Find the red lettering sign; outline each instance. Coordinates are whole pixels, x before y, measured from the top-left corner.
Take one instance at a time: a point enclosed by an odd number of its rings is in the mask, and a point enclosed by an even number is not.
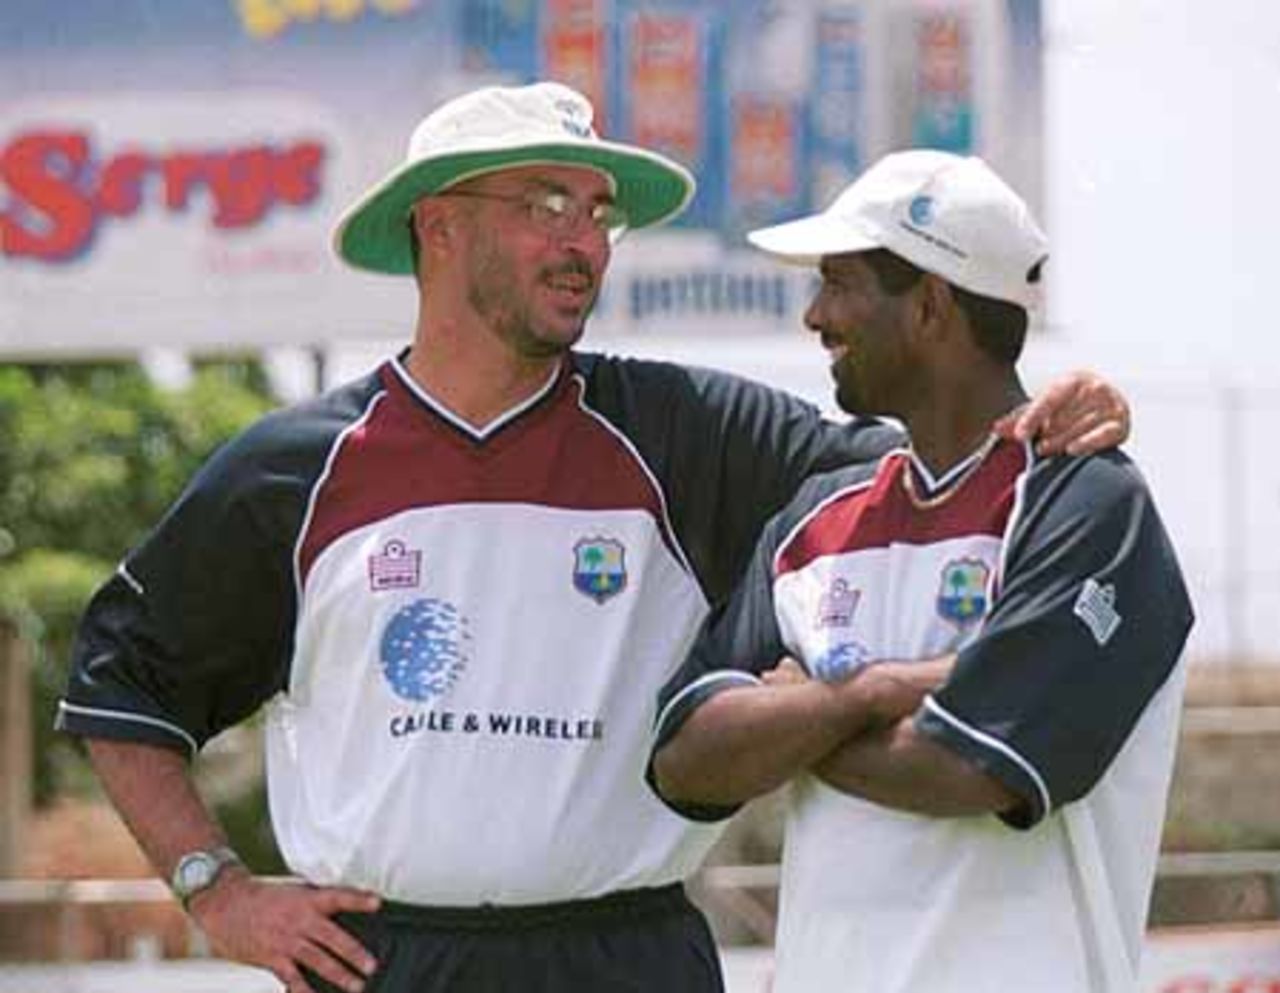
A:
[[[1227,989],[1227,993],[1280,993],[1280,977],[1273,976],[1267,977],[1256,975],[1249,975],[1233,981]]]
[[[1273,976],[1247,975],[1232,979],[1216,979],[1201,975],[1189,975],[1172,979],[1161,987],[1160,993],[1280,993],[1280,977]]]
[[[88,134],[80,131],[37,130],[18,136],[0,151],[0,182],[11,194],[0,216],[0,254],[54,263],[70,260],[86,252],[104,219],[128,219],[145,207],[148,189],[160,189],[152,198],[156,206],[174,214],[189,210],[202,197],[210,201],[209,222],[220,231],[257,226],[275,206],[302,207],[314,202],[320,194],[325,147],[315,141],[299,141],[283,147],[260,145],[222,150],[196,151],[182,150],[153,155],[137,149],[127,149],[103,161],[94,161]]]

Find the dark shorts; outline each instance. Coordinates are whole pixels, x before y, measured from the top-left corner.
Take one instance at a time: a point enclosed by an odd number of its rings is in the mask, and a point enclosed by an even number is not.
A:
[[[524,907],[430,908],[387,902],[373,915],[339,915],[338,922],[353,933],[379,960],[379,971],[366,987],[366,993],[646,993],[722,993],[723,985],[716,947],[704,917],[688,900],[681,886],[629,891],[588,900]],[[316,993],[339,993],[337,988],[308,975]]]

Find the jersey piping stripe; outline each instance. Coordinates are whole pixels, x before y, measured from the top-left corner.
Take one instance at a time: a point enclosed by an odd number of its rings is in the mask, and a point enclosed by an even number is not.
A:
[[[912,448],[907,450],[911,465],[923,480],[928,496],[932,496],[946,489],[956,480],[963,476],[979,462],[984,461],[995,441],[993,435],[970,455],[949,469],[939,478],[935,479],[930,470]]]
[[[985,593],[988,605],[994,603],[1003,586],[1003,578],[1006,568],[1010,539],[1025,507],[1025,494],[1031,467],[1035,461],[1033,445],[1029,442],[1023,442],[1022,447],[1027,460],[1026,466],[1015,481],[1013,503],[1001,537],[998,560],[987,581]],[[974,628],[970,641],[980,636],[987,626],[990,616],[989,610],[983,614]]]
[[[660,524],[664,539],[675,556],[682,569],[693,578],[701,592],[701,586],[686,554],[679,541],[671,521],[665,495],[656,477],[629,437],[619,430],[604,416],[590,407],[585,401],[586,381],[580,372],[571,373],[571,378],[578,390],[577,404],[582,411],[598,423],[626,449],[643,473],[657,499],[662,517]]]
[[[145,589],[140,581],[129,572],[126,565],[122,562],[117,567],[117,573],[121,578],[134,592],[140,596],[145,596]]]
[[[660,731],[671,712],[687,697],[698,692],[707,686],[718,683],[729,685],[758,686],[764,685],[760,679],[752,674],[734,670],[719,670],[705,674],[682,689],[667,704],[660,713],[655,723],[655,732]]]
[[[1023,446],[1027,461],[1026,467],[1016,480],[1014,490],[1014,500],[1001,544],[997,566],[991,579],[988,603],[992,603],[1003,587],[1003,578],[1006,572],[1010,541],[1016,527],[1020,522],[1026,506],[1026,492],[1031,471],[1036,462],[1034,447],[1030,441],[1024,441]],[[981,624],[985,628],[986,616]]]
[[[296,608],[301,605],[303,589],[302,554],[313,520],[320,492],[332,473],[333,466],[346,438],[368,421],[378,406],[388,395],[383,388],[372,395],[361,415],[345,427],[335,438],[326,456],[324,465],[308,496],[307,507],[295,540],[293,559],[295,599],[295,615],[301,614]],[[294,624],[301,620],[299,616]]]
[[[548,381],[532,395],[508,410],[501,413],[478,429],[459,417],[433,397],[414,380],[397,357],[390,360],[389,364],[406,389],[417,399],[448,423],[477,442],[483,442],[536,405],[552,391],[560,375],[560,364],[552,373]]]
[[[870,477],[851,486],[840,489],[831,494],[818,503],[793,526],[780,543],[773,556],[772,571],[775,578],[781,574],[783,558],[798,535],[811,521],[822,513],[829,505],[872,487],[877,480],[879,470]],[[906,449],[896,449],[883,456],[881,461],[903,453]]]
[[[1045,782],[1039,773],[1027,760],[1005,743],[994,737],[968,725],[944,709],[931,695],[925,698],[925,707],[938,717],[961,733],[985,746],[1002,754],[1020,768],[1031,780],[1039,795],[1043,814],[1047,814],[1052,808],[1051,798]]]
[[[863,479],[823,498],[789,534],[776,552],[772,564],[775,578],[804,569],[813,562],[835,556],[887,548],[932,545],[949,539],[986,536],[996,540],[1005,534],[1008,515],[1013,504],[1015,478],[1024,470],[1025,456],[1019,445],[987,448],[988,458],[969,462],[938,496],[939,504],[913,508],[914,497],[907,483],[915,469],[909,452],[896,450],[881,457],[870,480]]]
[[[185,730],[164,720],[144,715],[109,709],[87,707],[69,703],[64,700],[59,702],[59,709],[68,713],[91,717],[137,723],[160,728],[182,739],[187,745],[193,756],[198,752],[198,746],[194,738]]]

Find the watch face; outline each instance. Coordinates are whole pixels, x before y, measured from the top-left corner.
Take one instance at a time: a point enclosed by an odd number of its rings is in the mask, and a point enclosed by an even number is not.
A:
[[[224,845],[207,851],[195,851],[183,856],[175,866],[171,880],[171,888],[185,907],[188,899],[211,885],[225,866],[241,863],[234,850]]]
[[[181,892],[189,894],[197,891],[209,885],[217,871],[218,865],[215,859],[205,854],[198,854],[186,857],[179,866],[177,872],[177,888]]]

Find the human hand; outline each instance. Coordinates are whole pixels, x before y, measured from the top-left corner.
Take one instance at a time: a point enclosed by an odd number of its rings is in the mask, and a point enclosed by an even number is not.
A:
[[[931,659],[906,662],[894,661],[883,661],[863,667],[858,676],[862,683],[861,688],[850,692],[859,692],[864,700],[869,701],[873,725],[877,726],[894,723],[916,712],[926,697],[945,683],[954,666],[955,655],[946,655]]]
[[[1124,442],[1130,435],[1130,409],[1123,395],[1113,386],[1092,372],[1075,371],[1057,379],[1041,394],[997,420],[992,429],[1002,437],[1020,442],[1035,438],[1035,450],[1042,455],[1065,453],[1072,455],[1088,454],[1116,446]]]
[[[225,869],[215,885],[195,895],[189,903],[190,912],[207,936],[218,956],[270,970],[285,986],[288,993],[317,993],[301,973],[301,966],[347,993],[359,993],[378,965],[375,959],[355,938],[331,919],[339,912],[370,913],[379,907],[377,895],[347,888],[268,883],[250,876],[246,870],[234,868]]]
[[[789,657],[782,657],[774,667],[761,673],[761,679],[766,685],[775,686],[792,685],[807,682],[811,678],[797,661]]]

